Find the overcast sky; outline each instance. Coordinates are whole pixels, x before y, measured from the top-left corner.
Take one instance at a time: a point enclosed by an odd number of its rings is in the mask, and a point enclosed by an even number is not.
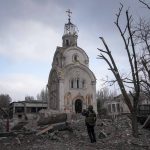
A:
[[[149,11],[147,11],[143,5],[139,4],[138,0],[0,0],[0,94],[9,94],[13,101],[24,100],[24,96],[35,96],[46,86],[52,62],[53,56],[57,46],[62,46],[62,37],[64,29],[64,24],[67,23],[67,17],[66,10],[69,8],[73,12],[71,20],[79,29],[78,46],[85,50],[89,57],[90,61],[90,69],[94,72],[97,79],[97,90],[102,87],[101,83],[102,83],[101,79],[107,76],[113,79],[112,73],[106,69],[108,68],[104,61],[96,59],[99,53],[97,48],[103,48],[102,44],[99,39],[99,36],[103,36],[107,42],[117,62],[119,62],[119,67],[121,71],[127,73],[128,67],[125,55],[124,47],[118,31],[114,24],[115,19],[115,15],[118,11],[121,1],[124,5],[124,11],[129,8],[130,11],[136,20],[140,17],[150,17]],[[124,19],[120,20],[123,24]]]

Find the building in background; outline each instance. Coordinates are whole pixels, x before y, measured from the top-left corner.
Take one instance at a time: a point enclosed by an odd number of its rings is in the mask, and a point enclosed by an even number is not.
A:
[[[126,114],[130,113],[130,112],[125,102],[124,101],[123,95],[121,94],[115,97],[111,100],[108,100],[104,102],[104,106],[107,110],[107,114],[110,116],[116,116],[122,114]]]
[[[36,119],[38,116],[38,112],[42,109],[47,109],[47,102],[40,101],[34,100],[32,101],[26,101],[12,102],[10,105],[10,109],[9,114],[10,112],[10,118],[14,124],[17,124],[18,122],[30,120]]]
[[[126,114],[130,113],[129,109],[124,100],[124,98],[122,94],[119,95],[113,98],[113,100],[108,100],[104,102],[104,106],[107,110],[107,114],[111,116],[114,116],[122,114]],[[145,94],[141,92],[140,94],[138,108],[138,112],[140,108],[140,111],[147,112],[149,112],[150,114],[150,103],[149,99]],[[129,95],[130,97],[131,103],[133,103],[132,101],[132,97],[133,96]]]

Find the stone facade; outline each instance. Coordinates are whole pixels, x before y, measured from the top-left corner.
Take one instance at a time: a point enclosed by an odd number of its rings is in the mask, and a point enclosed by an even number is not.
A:
[[[49,75],[48,84],[47,84],[49,96],[48,107],[49,109],[58,110],[62,112],[74,112],[79,113],[84,109],[86,109],[91,103],[94,107],[95,111],[97,111],[96,102],[96,79],[93,73],[89,68],[89,58],[84,50],[77,46],[77,40],[78,36],[77,33],[76,26],[70,22],[70,17],[67,24],[65,24],[64,33],[63,37],[62,38],[62,47],[57,47],[54,55],[52,64],[52,68]]]

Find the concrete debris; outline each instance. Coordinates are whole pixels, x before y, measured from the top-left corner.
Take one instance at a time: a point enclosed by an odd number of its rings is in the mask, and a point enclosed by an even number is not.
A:
[[[139,138],[134,138],[132,135],[131,124],[131,120],[126,116],[119,116],[114,119],[97,119],[97,124],[95,127],[95,131],[97,139],[97,143],[90,143],[85,124],[84,117],[79,114],[74,116],[75,120],[70,119],[70,122],[66,123],[67,122],[63,122],[52,124],[44,125],[40,126],[36,124],[32,125],[30,131],[29,129],[30,127],[25,124],[26,128],[23,127],[14,133],[12,136],[0,137],[0,145],[2,150],[39,150],[45,150],[49,149],[54,150],[82,150],[80,149],[87,150],[132,150],[134,149],[139,150],[150,149],[150,131],[139,127]],[[25,134],[29,132],[29,130],[32,134]],[[33,130],[34,128],[34,132],[31,132]]]
[[[16,140],[16,144],[21,145],[20,139],[17,137],[14,139]]]
[[[100,130],[98,137],[100,139],[106,138],[107,136],[107,134],[105,132],[101,131]]]
[[[57,132],[51,132],[53,133],[49,133],[49,137],[51,140],[55,140],[59,141],[59,139],[57,135]]]
[[[13,130],[19,130],[23,128],[27,123],[28,125],[28,122],[19,122],[19,123],[15,125],[12,129]]]

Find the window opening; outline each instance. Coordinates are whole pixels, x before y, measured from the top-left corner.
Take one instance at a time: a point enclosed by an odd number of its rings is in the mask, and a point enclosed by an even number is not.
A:
[[[116,104],[112,104],[113,113],[114,112],[116,112],[115,105]]]
[[[78,56],[76,55],[75,54],[74,59],[77,63],[78,59]]]
[[[69,46],[69,40],[66,40],[66,45]]]
[[[117,112],[120,112],[120,106],[121,105],[117,104]]]
[[[79,79],[77,79],[77,88],[79,88]]]
[[[71,88],[73,88],[73,80],[71,80]]]

